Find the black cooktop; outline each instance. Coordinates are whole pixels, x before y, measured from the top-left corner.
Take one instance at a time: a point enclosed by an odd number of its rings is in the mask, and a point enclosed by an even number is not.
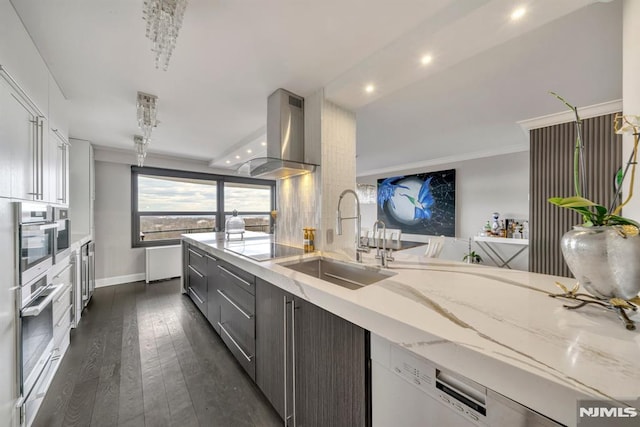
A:
[[[225,244],[225,249],[258,261],[263,261],[277,258],[286,257],[304,254],[304,249],[285,245],[271,242],[232,241],[230,241]]]

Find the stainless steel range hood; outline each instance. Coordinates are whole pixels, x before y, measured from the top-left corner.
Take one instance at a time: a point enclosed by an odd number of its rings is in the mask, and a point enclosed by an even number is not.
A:
[[[281,179],[315,171],[317,164],[306,162],[304,132],[304,98],[283,89],[278,89],[268,97],[267,124],[267,157],[253,159],[247,162],[250,176],[265,179]]]

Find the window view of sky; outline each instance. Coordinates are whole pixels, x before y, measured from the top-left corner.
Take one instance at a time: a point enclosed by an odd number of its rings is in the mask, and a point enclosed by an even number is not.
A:
[[[216,200],[217,190],[215,181],[190,180],[168,177],[162,177],[138,175],[138,208],[140,212],[157,211],[161,212],[178,211],[191,212],[216,210]],[[237,210],[242,211],[267,212],[271,210],[271,198],[270,187],[230,183],[225,184],[225,211]]]

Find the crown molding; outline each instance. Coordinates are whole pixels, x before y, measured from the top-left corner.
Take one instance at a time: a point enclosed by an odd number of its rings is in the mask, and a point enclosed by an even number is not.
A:
[[[523,129],[528,138],[529,130],[575,121],[575,114],[569,110],[561,112],[515,122]],[[578,107],[578,112],[581,119],[585,119],[618,112],[622,111],[623,104],[621,99],[619,99],[584,107]]]

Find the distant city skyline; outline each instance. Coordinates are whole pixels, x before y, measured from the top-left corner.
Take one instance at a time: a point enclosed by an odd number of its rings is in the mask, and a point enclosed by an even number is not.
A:
[[[158,211],[163,212],[182,211],[187,212],[210,211],[216,211],[217,188],[214,182],[210,183],[206,181],[194,182],[181,181],[170,178],[138,175],[138,208],[140,212]],[[232,183],[225,183],[225,211],[254,211],[267,212],[271,210],[271,195],[268,187],[259,188],[255,186]]]

